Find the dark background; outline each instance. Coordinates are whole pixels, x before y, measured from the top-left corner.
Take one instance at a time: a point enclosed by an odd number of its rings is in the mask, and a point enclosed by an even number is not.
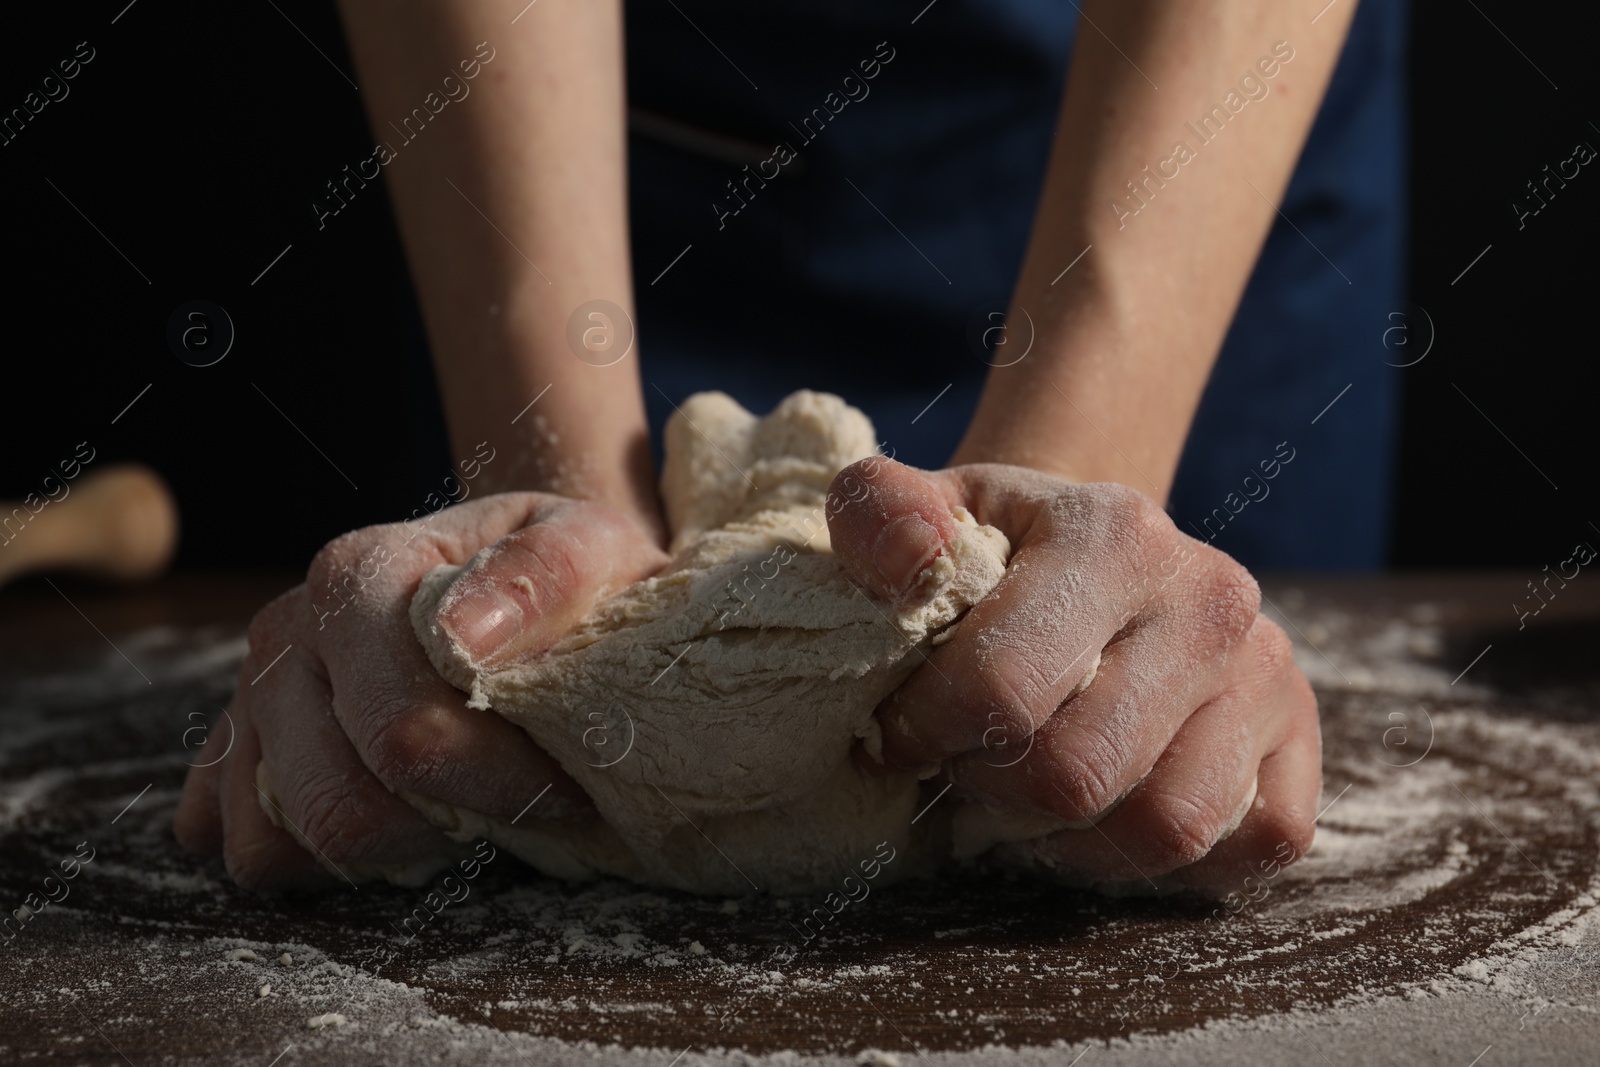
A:
[[[7,113],[85,39],[96,57],[0,154],[8,269],[3,289],[6,410],[0,432],[0,499],[19,499],[85,439],[98,453],[91,470],[117,459],[139,459],[163,472],[179,497],[184,525],[180,567],[301,566],[324,541],[347,528],[399,518],[419,507],[447,471],[425,474],[435,415],[413,357],[421,339],[384,187],[374,182],[320,232],[310,205],[328,180],[372,151],[351,64],[332,4],[114,2],[62,5],[10,24],[0,44],[0,112]],[[1392,562],[1402,568],[1555,564],[1596,530],[1593,396],[1587,371],[1597,349],[1585,311],[1595,299],[1592,260],[1600,215],[1600,160],[1589,165],[1519,231],[1511,201],[1583,141],[1600,148],[1592,38],[1569,13],[1497,0],[1416,3],[1413,36],[1413,239],[1408,346],[1391,350],[1394,363],[1429,355],[1401,369],[1407,395]],[[171,313],[194,298],[224,306],[238,331],[229,356],[210,368],[186,366],[166,344]]]

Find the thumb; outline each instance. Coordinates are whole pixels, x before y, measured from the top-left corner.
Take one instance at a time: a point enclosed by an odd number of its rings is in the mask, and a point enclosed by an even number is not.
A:
[[[435,619],[445,634],[478,669],[491,660],[501,663],[538,654],[562,638],[598,601],[618,589],[658,571],[668,558],[647,532],[620,512],[591,502],[557,499],[531,516],[530,524],[476,553],[438,602]]]
[[[957,531],[948,500],[924,473],[886,457],[869,457],[843,469],[830,485],[827,505],[829,530],[834,553],[843,562],[850,576],[879,598],[895,602],[910,601],[922,592],[931,566],[949,547]]]

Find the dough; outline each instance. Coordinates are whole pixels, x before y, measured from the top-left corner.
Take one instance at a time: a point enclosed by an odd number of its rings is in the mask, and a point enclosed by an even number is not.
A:
[[[867,880],[880,885],[978,855],[1091,888],[1140,893],[1178,888],[1172,877],[1090,884],[1057,867],[1058,849],[1040,844],[1055,832],[1092,824],[989,810],[925,782],[937,769],[872,778],[857,771],[849,755],[858,738],[873,752],[881,741],[873,711],[998,583],[1006,570],[1010,547],[1005,535],[956,507],[957,540],[924,577],[922,600],[901,610],[870,597],[850,581],[828,542],[826,490],[843,466],[878,454],[871,422],[837,397],[802,390],[760,420],[719,392],[689,398],[667,424],[662,489],[672,539],[669,565],[601,602],[563,640],[529,663],[482,672],[432,623],[438,601],[463,568],[441,567],[424,577],[410,608],[414,627],[434,666],[477,707],[491,708],[521,727],[586,790],[601,814],[596,823],[572,827],[525,817],[504,821],[402,791],[400,795],[458,841],[486,838],[551,876],[574,879],[610,875],[658,886],[711,894],[840,892],[853,897]],[[423,884],[435,870],[346,864],[334,870],[347,879]],[[263,811],[313,852],[299,829],[281,819],[262,763],[257,768]],[[1227,830],[1237,827],[1256,799],[1254,786]],[[1074,693],[1091,684],[1098,656]]]
[[[925,650],[1001,580],[1010,550],[1006,537],[956,508],[959,538],[934,566],[924,601],[900,612],[853,585],[828,544],[826,490],[841,467],[877,453],[871,422],[836,396],[799,391],[759,420],[722,393],[699,394],[687,400],[667,425],[663,496],[673,537],[668,568],[602,602],[567,638],[531,663],[482,674],[432,624],[433,609],[458,569],[441,567],[426,578],[413,603],[413,622],[434,664],[449,681],[520,726],[585,788],[602,814],[602,825],[573,828],[523,818],[515,826],[408,797],[459,836],[483,835],[549,874],[570,878],[601,874],[704,893],[796,892],[840,887],[842,877],[875,865],[880,882],[925,870],[952,855],[951,817],[964,804],[948,796],[917,818],[937,794],[910,772],[883,778],[863,776],[849,760],[856,739],[876,740],[875,707],[924,660]],[[1027,828],[1036,837],[1064,824],[1043,822]],[[963,853],[982,851],[983,840],[963,840]]]

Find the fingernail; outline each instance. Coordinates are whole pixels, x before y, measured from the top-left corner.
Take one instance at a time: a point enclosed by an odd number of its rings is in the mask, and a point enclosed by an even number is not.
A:
[[[446,634],[454,644],[463,650],[474,664],[487,660],[510,644],[522,627],[524,615],[520,601],[501,589],[488,588],[476,591],[453,604],[441,622]]]
[[[913,589],[921,575],[946,546],[936,529],[918,514],[907,514],[889,523],[881,532],[874,547],[873,560],[881,577],[893,594],[902,595]]]

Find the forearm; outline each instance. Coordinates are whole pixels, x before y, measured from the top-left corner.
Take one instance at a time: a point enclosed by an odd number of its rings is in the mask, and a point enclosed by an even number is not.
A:
[[[1041,469],[1079,481],[1116,481],[1165,500],[1196,406],[1327,86],[1355,4],[1342,0],[1310,24],[1311,12],[1268,0],[1224,0],[1199,6],[1163,0],[1087,0],[1039,208],[1007,324],[1011,341],[1026,342],[1030,319],[1034,344],[1026,359],[991,371],[980,406],[954,462],[1007,462]]]
[[[607,365],[614,352],[581,360],[568,343],[568,320],[583,303],[604,298],[632,315],[625,186],[625,115],[620,4],[614,0],[525,7],[525,0],[454,0],[449,4],[340,0],[376,139],[394,152],[385,171],[431,342],[454,452],[465,458],[484,440],[496,450],[496,461],[483,467],[484,488],[547,490],[621,506],[652,524],[658,523],[636,349]],[[441,80],[448,73],[466,92],[441,108]],[[458,64],[490,53],[470,81]],[[404,122],[416,107],[428,120],[421,132]],[[631,333],[631,321],[612,324]]]

